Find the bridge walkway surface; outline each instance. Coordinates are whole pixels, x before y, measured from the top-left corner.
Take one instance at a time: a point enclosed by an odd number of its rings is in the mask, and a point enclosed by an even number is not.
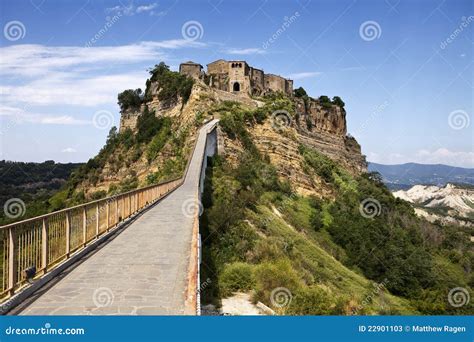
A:
[[[20,315],[181,315],[186,313],[185,306],[192,238],[193,224],[195,213],[198,209],[196,196],[200,180],[202,160],[205,154],[207,133],[217,121],[213,120],[200,129],[194,151],[184,183],[178,188],[145,212],[110,241],[102,245],[50,287],[37,292],[34,300],[21,310]]]

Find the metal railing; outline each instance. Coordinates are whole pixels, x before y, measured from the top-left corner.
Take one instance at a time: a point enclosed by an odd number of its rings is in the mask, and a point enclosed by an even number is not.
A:
[[[10,297],[27,284],[28,280],[40,277],[55,268],[62,262],[83,249],[106,233],[116,228],[120,222],[130,217],[161,198],[181,185],[184,177],[146,187],[54,212],[0,227],[0,240],[2,256],[0,274],[1,278],[0,289],[0,297],[2,301]]]

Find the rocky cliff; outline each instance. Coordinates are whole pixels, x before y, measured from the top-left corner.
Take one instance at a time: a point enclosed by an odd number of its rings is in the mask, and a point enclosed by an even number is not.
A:
[[[252,111],[263,107],[272,109],[267,115],[267,119],[258,124],[247,127],[258,149],[264,154],[268,155],[271,161],[276,167],[281,177],[288,179],[299,193],[306,194],[316,193],[323,196],[327,195],[324,184],[319,178],[307,174],[303,169],[302,157],[298,151],[298,147],[303,144],[313,148],[337,162],[352,174],[359,174],[367,171],[365,157],[361,153],[360,146],[355,139],[347,134],[346,115],[344,108],[332,103],[323,103],[319,100],[308,97],[304,99],[295,97],[273,98],[250,98],[215,89],[208,86],[200,80],[195,80],[189,99],[185,105],[179,97],[175,102],[160,101],[159,96],[161,86],[156,82],[148,82],[146,99],[140,109],[132,113],[128,111],[123,113],[120,130],[123,131],[128,128],[135,129],[138,117],[145,106],[154,111],[156,116],[164,116],[172,118],[180,125],[184,127],[193,123],[197,115],[203,118],[214,116],[219,117],[220,113],[214,109],[220,104],[232,102],[238,103],[242,110]],[[234,158],[243,148],[221,133],[221,138],[223,150],[219,152],[226,155],[230,159]],[[283,127],[279,124],[275,124],[275,120],[281,120],[274,115],[279,113],[281,102],[288,111],[284,110]],[[145,174],[142,166],[138,174]]]

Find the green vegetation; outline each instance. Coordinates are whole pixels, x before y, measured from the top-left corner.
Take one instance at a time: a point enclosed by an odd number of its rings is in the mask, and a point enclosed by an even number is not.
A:
[[[306,97],[308,97],[307,93],[303,87],[300,87],[294,90],[294,96],[297,97],[301,98]]]
[[[200,220],[203,239],[203,277],[213,279],[212,285],[201,293],[203,302],[210,302],[219,305],[219,299],[238,291],[252,292],[254,301],[261,301],[281,314],[408,314],[421,313],[466,314],[473,311],[468,307],[453,308],[447,301],[448,290],[455,287],[473,287],[473,278],[470,272],[474,259],[468,231],[434,225],[416,217],[412,208],[406,203],[393,197],[381,182],[378,174],[367,174],[354,177],[329,158],[306,146],[300,146],[299,151],[304,161],[303,169],[313,177],[320,178],[334,195],[333,200],[299,196],[293,193],[289,184],[281,180],[268,158],[256,148],[246,128],[268,118],[269,104],[256,111],[247,111],[235,103],[225,103],[214,109],[221,118],[221,127],[230,139],[237,140],[244,148],[237,161],[232,162],[216,157],[210,160],[203,197],[204,213]],[[291,294],[289,303],[282,307],[274,303],[273,290],[284,287]],[[381,206],[361,216],[361,203],[368,199],[375,199]]]
[[[127,110],[129,109],[134,110],[138,110],[142,104],[143,98],[142,90],[138,88],[138,89],[135,90],[131,89],[126,90],[119,94],[118,95],[118,103],[122,111],[122,112]]]
[[[172,72],[164,62],[162,62],[149,71],[151,76],[151,77],[147,82],[147,88],[145,94],[145,99],[150,99],[150,86],[152,82],[157,82],[159,88],[158,99],[168,105],[170,105],[178,100],[178,96],[182,98],[183,104],[187,102],[191,93],[192,87],[194,83],[193,79],[177,72]]]
[[[342,108],[344,108],[345,104],[343,100],[338,96],[334,96],[332,100],[332,104],[333,103],[338,106]]]
[[[81,163],[73,163],[63,164],[52,161],[46,161],[42,163],[34,163],[14,162],[2,160],[0,163],[0,173],[2,176],[0,179],[0,201],[2,208],[6,201],[13,198],[20,198],[25,204],[25,209],[24,214],[15,219],[6,217],[4,209],[0,211],[0,225],[40,215],[48,212],[49,206],[48,199],[64,185],[73,171],[82,165]]]

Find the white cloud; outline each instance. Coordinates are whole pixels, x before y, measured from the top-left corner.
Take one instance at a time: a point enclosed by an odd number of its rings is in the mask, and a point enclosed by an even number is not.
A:
[[[367,158],[369,161],[383,164],[399,164],[413,162],[423,164],[443,164],[453,166],[472,168],[474,167],[474,152],[456,151],[452,151],[446,148],[441,148],[431,151],[426,149],[422,149],[415,152],[411,155],[404,155],[397,153],[386,153],[380,154],[373,152],[369,152]]]
[[[267,52],[263,49],[259,48],[229,48],[223,51],[223,52],[227,54],[242,55],[251,55],[260,54],[264,54]]]
[[[88,47],[74,47],[60,46],[52,47],[41,45],[32,44],[20,45],[13,45],[0,48],[0,75],[9,76],[35,77],[60,71],[65,72],[71,72],[71,68],[80,66],[85,70],[99,69],[104,66],[129,64],[148,61],[155,61],[166,58],[166,53],[162,50],[192,47],[204,47],[204,43],[181,39],[157,41],[148,41],[135,44],[118,46]]]
[[[47,76],[20,86],[0,86],[0,98],[3,103],[26,103],[30,105],[56,105],[60,104],[86,106],[93,106],[116,103],[117,99],[117,94],[125,89],[143,87],[147,76],[145,71],[140,73],[118,74],[107,76],[102,76],[82,78],[73,74],[61,77],[54,76]]]
[[[456,166],[470,167],[474,167],[474,152],[452,151],[446,148],[439,148],[438,150],[431,151],[424,149],[417,151],[416,155],[415,155],[417,162],[431,164],[444,164]]]
[[[123,15],[132,16],[136,14],[147,13],[151,15],[163,15],[167,12],[157,12],[154,10],[158,7],[158,3],[153,3],[137,6],[135,6],[132,2],[127,5],[119,5],[112,7],[106,9],[106,13],[119,14],[119,13]]]
[[[304,72],[296,73],[288,75],[288,78],[295,80],[298,80],[308,78],[313,78],[318,76],[322,74],[322,72],[310,71],[312,72]]]
[[[61,150],[61,152],[66,153],[74,153],[78,151],[76,150],[75,149],[71,147],[67,147],[67,148]]]
[[[84,120],[75,118],[69,115],[52,115],[48,114],[31,112],[26,109],[28,108],[20,108],[0,105],[0,118],[4,117],[11,120],[16,124],[25,123],[47,124],[52,125],[84,125],[91,124],[93,120]]]
[[[67,47],[63,46],[53,47],[38,45],[16,45],[0,48],[0,78],[0,102],[4,105],[20,107],[25,103],[32,105],[56,105],[60,104],[86,106],[93,106],[116,103],[117,93],[125,89],[143,87],[147,76],[143,62],[151,66],[161,60],[167,59],[166,51],[175,49],[206,46],[204,43],[181,39],[160,41],[149,41],[131,45],[98,47]],[[134,72],[118,72],[127,66],[129,70],[138,69]]]
[[[146,5],[142,5],[137,7],[136,9],[136,13],[141,13],[153,11],[154,9],[158,7],[158,4],[156,3],[151,3],[153,4]]]

